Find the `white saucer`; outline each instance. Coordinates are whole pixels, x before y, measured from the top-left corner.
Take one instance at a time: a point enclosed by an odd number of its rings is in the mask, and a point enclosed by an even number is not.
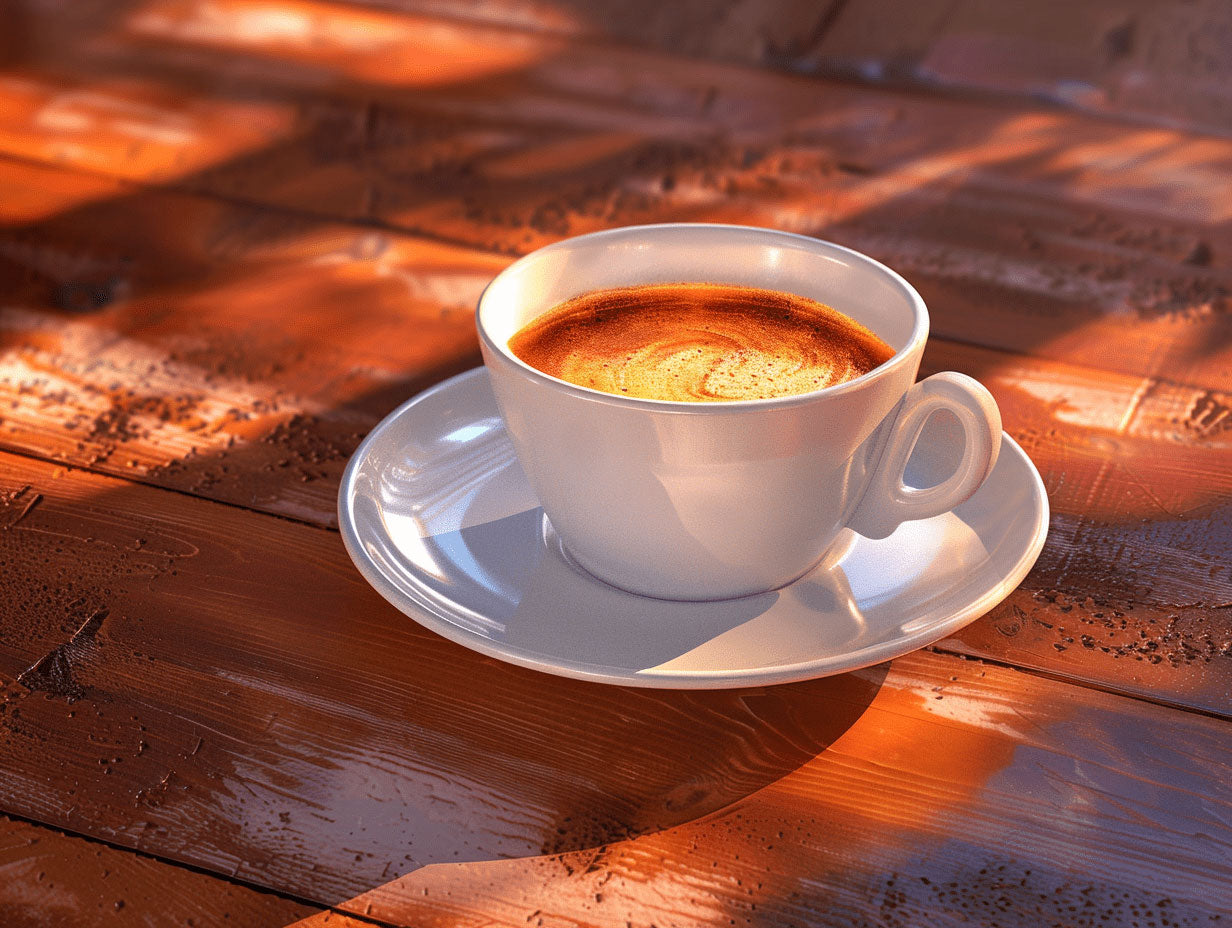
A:
[[[514,456],[482,367],[454,377],[413,398],[381,422],[357,449],[345,472],[339,499],[340,528],[348,551],[365,578],[396,607],[427,628],[484,654],[549,673],[622,685],[677,688],[722,688],[782,683],[844,672],[890,659],[943,638],[985,613],[1016,587],[1036,560],[1047,532],[1048,504],[1040,476],[1019,446],[1006,435],[990,480],[954,513],[903,525],[889,538],[873,542],[853,533],[837,561],[778,591],[722,602],[682,603],[645,598],[610,587],[574,566],[564,556]],[[929,425],[914,454],[909,472],[928,485],[930,472],[944,472],[948,440],[945,424]]]

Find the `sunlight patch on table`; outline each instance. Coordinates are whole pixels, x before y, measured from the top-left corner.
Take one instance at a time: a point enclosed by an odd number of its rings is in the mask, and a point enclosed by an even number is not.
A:
[[[235,51],[296,62],[307,68],[375,83],[398,86],[429,86],[466,81],[519,68],[541,58],[549,41],[539,37],[369,9],[317,0],[201,0],[187,3],[171,0],[154,0],[135,10],[127,19],[127,30],[138,36]]]

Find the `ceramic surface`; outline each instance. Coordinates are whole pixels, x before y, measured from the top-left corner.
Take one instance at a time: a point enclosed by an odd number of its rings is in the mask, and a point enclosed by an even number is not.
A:
[[[754,227],[682,223],[618,228],[562,240],[521,258],[497,275],[478,302],[477,325],[481,348],[508,436],[535,494],[573,556],[592,573],[623,589],[669,599],[712,600],[769,591],[797,578],[830,553],[846,527],[872,538],[886,538],[901,522],[947,512],[975,491],[994,466],[1002,430],[995,399],[976,380],[951,371],[915,382],[929,327],[926,305],[911,285],[891,269],[849,248],[807,236]],[[573,296],[596,289],[675,281],[739,284],[798,294],[833,306],[878,334],[896,353],[890,360],[858,378],[810,393],[734,402],[678,402],[619,396],[568,383],[528,366],[508,349],[508,340],[523,324]],[[945,410],[963,426],[953,470],[925,489],[904,489],[902,476],[920,426],[937,410]]]
[[[975,495],[950,513],[901,525],[890,537],[875,541],[850,533],[828,562],[781,590],[718,602],[670,602],[622,592],[588,575],[565,555],[514,455],[484,369],[461,374],[416,397],[391,414],[365,439],[347,467],[339,498],[340,527],[349,552],[362,573],[389,601],[417,622],[474,650],[537,670],[584,679],[643,687],[712,688],[773,684],[844,672],[902,655],[954,632],[1001,601],[1023,578],[1040,552],[1048,528],[1048,504],[1040,477],[1023,451],[1006,435],[993,473]],[[909,482],[923,486],[953,470],[953,425],[940,420],[926,428],[908,469]]]

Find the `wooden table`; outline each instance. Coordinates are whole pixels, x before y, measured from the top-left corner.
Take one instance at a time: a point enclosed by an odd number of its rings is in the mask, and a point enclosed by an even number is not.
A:
[[[0,904],[5,925],[695,926],[1216,925],[1232,919],[1232,115],[1228,7],[1216,3],[1031,5],[843,0],[813,5],[493,0],[471,8],[449,0],[12,0],[0,6]],[[924,368],[964,370],[985,382],[1046,482],[1054,517],[1038,566],[1007,601],[951,639],[883,666],[807,683],[725,692],[640,691],[551,678],[473,654],[424,630],[383,601],[353,569],[334,526],[339,474],[362,435],[407,396],[479,362],[471,312],[482,286],[517,254],[572,233],[653,220],[735,221],[814,233],[869,252],[907,274],[930,302],[934,331]]]

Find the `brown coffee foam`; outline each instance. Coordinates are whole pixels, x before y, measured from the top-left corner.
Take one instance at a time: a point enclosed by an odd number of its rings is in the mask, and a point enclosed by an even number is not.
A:
[[[688,283],[647,285],[592,292],[565,302],[532,321],[508,341],[514,355],[540,371],[578,385],[622,396],[693,402],[748,400],[802,394],[854,379],[892,357],[893,350],[869,330],[835,309],[800,296],[777,291],[715,284]]]

